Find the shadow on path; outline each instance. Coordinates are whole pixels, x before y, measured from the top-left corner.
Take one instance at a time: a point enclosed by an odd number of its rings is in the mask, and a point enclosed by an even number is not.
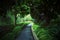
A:
[[[34,39],[31,32],[31,25],[28,24],[24,30],[23,28],[23,30],[16,39],[17,40],[34,40]],[[28,27],[28,25],[29,25],[29,26]]]

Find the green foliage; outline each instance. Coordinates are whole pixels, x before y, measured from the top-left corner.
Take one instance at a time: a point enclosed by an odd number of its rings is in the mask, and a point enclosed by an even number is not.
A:
[[[24,27],[25,27],[25,25],[29,24],[29,23],[32,23],[32,18],[31,18],[30,14],[22,18],[20,18],[20,14],[18,14],[16,22],[17,24],[19,24],[20,26],[16,26],[11,30],[11,32],[9,32],[5,35],[0,40],[15,40],[15,37],[17,37],[20,32],[23,30]],[[11,17],[10,13],[8,16]],[[20,21],[20,20],[24,20],[24,21]],[[28,20],[28,19],[30,19]],[[17,21],[17,20],[19,20]],[[25,19],[25,20],[24,20]],[[19,22],[18,21],[19,21]],[[19,23],[20,22],[20,23]]]
[[[24,27],[24,25],[25,25],[27,24],[22,24],[19,26],[14,27],[14,29],[10,32],[5,35],[5,36],[0,39],[1,40],[15,40],[15,37],[19,36],[18,35]]]
[[[59,13],[60,8],[59,3],[60,3],[59,0],[32,0],[31,5],[32,3],[31,8],[31,16],[35,19],[37,20],[37,24],[39,22],[40,24],[39,20],[40,21],[46,20],[46,23],[50,23],[50,20],[58,18],[58,15],[60,15],[60,11]]]
[[[2,15],[3,17],[1,17],[1,19],[0,19],[0,24],[6,24],[7,23],[8,24],[14,23],[15,19],[17,19],[18,21],[16,21],[18,24],[27,24],[31,22],[30,20],[34,20],[32,19],[33,18],[36,19],[35,22],[37,22],[37,24],[39,24],[39,26],[35,24],[33,25],[33,29],[34,31],[37,34],[37,36],[39,38],[39,40],[60,40],[60,38],[57,38],[57,37],[60,37],[60,29],[59,28],[60,28],[60,1],[59,0],[26,0],[27,1],[23,0],[23,1],[21,1],[21,3],[20,3],[20,0],[19,0],[19,5],[17,5],[18,3],[16,5],[12,6],[13,3],[13,1],[12,1],[12,4],[10,6],[8,5],[8,1],[6,2],[5,0],[4,2],[6,5],[3,4],[4,7],[2,7],[2,4],[0,8],[1,11],[0,12],[1,14],[0,16]],[[14,28],[13,31],[5,35],[4,37],[2,38],[2,40],[14,40],[15,37],[15,35],[19,33],[19,31],[21,31],[23,27],[18,26]],[[28,17],[25,17],[27,14],[29,14],[29,13],[31,14],[32,18],[29,15]],[[14,15],[15,15],[15,17],[17,16],[17,14],[20,14],[20,16],[17,17],[17,18],[14,18]],[[7,12],[7,9],[11,8],[9,11]],[[3,19],[4,18],[4,20],[2,20],[2,22],[1,22],[1,19]],[[9,1],[10,3],[9,4],[11,3],[11,1]],[[31,12],[30,12],[30,9],[31,9]],[[47,26],[44,25],[46,24]],[[1,3],[3,3],[3,1]],[[3,9],[2,11],[1,9]],[[12,10],[11,12],[10,10]],[[6,14],[6,12],[8,13]],[[26,3],[24,4],[24,3]],[[20,5],[20,4],[22,4]],[[28,4],[26,5],[26,4]],[[30,5],[28,6],[28,5]],[[31,6],[29,7],[29,6]],[[7,19],[5,20],[5,19]],[[29,20],[27,21],[27,20]],[[10,21],[8,22],[8,21]],[[11,7],[12,7],[12,8]],[[22,20],[22,21],[21,21]],[[6,22],[5,22],[6,21]]]
[[[60,24],[59,26],[60,22],[59,20],[60,20],[58,17],[57,19],[51,20],[50,25],[46,27],[41,27],[41,25],[39,26],[34,26],[32,27],[34,31],[39,39],[40,40],[59,40],[60,34],[59,35],[60,29]],[[36,25],[35,23],[34,25]]]
[[[30,13],[30,7],[24,4],[22,4],[21,7],[21,13],[19,13],[23,16],[24,16]]]
[[[7,11],[7,13],[6,13],[6,17],[3,22],[0,22],[2,24],[3,23],[3,26],[5,24],[7,25],[9,24],[9,25],[11,24],[14,25],[15,24],[15,20],[16,20],[16,24],[20,25],[20,26],[14,26],[13,29],[9,26],[8,27],[11,28],[10,30],[11,30],[11,32],[10,31],[4,35],[0,40],[15,40],[15,37],[17,37],[19,33],[21,32],[21,30],[23,30],[25,24],[26,25],[29,24],[30,22],[27,22],[27,19],[28,21],[31,21],[32,19],[30,15],[27,17],[27,14],[29,14],[30,13],[30,7],[27,6],[27,5],[21,5],[21,6],[15,5],[12,7],[12,9]],[[25,7],[23,9],[21,9],[21,7]],[[25,12],[23,12],[24,10],[23,9],[25,9]],[[21,20],[23,20],[22,22]],[[6,22],[4,23],[4,21]],[[15,17],[17,17],[15,18]],[[21,11],[22,10],[22,11]],[[26,16],[26,17],[25,16]],[[6,20],[5,20],[6,19]],[[1,21],[1,20],[0,20]],[[8,22],[9,21],[9,22]],[[20,25],[21,24],[21,25]]]
[[[30,15],[30,14],[27,15],[23,17],[21,17],[20,13],[18,17],[18,13],[17,15],[17,18],[16,23],[18,24],[25,23],[29,23],[29,21],[33,21],[33,20]]]
[[[60,25],[60,10],[59,12],[60,8],[59,4],[60,4],[59,0],[32,0],[31,3],[32,4],[31,7],[31,14],[32,18],[37,19],[35,21],[39,26],[40,27],[33,26],[33,28],[39,39],[40,40],[60,40],[59,36],[60,38],[60,33],[59,35],[60,31],[60,28],[59,30],[60,26],[59,23]]]

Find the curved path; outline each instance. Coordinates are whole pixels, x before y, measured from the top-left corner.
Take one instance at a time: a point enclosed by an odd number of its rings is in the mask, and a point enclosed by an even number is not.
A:
[[[22,30],[22,31],[16,39],[17,40],[34,40],[34,39],[31,32],[31,25],[28,24],[25,29]]]

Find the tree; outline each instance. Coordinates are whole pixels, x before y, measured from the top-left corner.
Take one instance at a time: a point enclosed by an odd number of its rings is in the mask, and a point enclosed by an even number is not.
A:
[[[60,11],[59,13],[60,8],[59,4],[60,4],[59,0],[33,0],[29,2],[33,5],[29,6],[31,7],[31,15],[35,20],[36,18],[38,23],[41,19],[42,22],[42,20],[46,20],[46,23],[51,23],[49,22],[53,19],[55,19],[59,16],[57,15],[60,15]],[[41,15],[42,14],[44,15]]]

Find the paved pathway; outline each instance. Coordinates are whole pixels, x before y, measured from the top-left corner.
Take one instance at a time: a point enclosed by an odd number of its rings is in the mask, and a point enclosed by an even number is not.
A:
[[[16,40],[34,40],[31,32],[31,25],[30,25],[26,26],[26,27],[19,35]]]

